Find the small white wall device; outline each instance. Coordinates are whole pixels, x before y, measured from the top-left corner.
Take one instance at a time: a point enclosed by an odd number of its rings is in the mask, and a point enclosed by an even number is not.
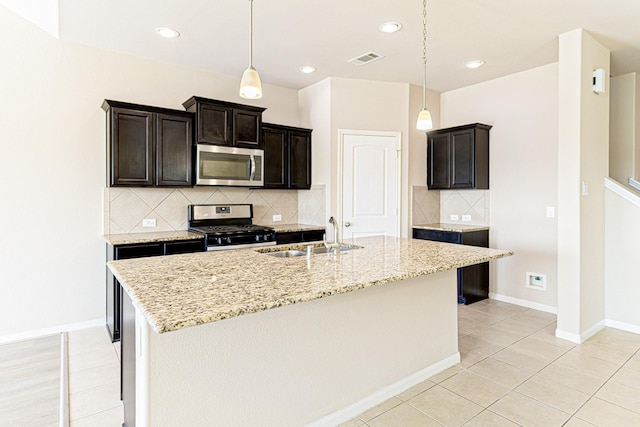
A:
[[[605,92],[605,70],[601,68],[593,71],[593,92],[597,94],[600,94]]]

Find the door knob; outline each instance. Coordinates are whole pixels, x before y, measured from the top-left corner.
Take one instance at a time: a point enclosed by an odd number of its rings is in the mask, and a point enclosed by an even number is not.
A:
[[[351,223],[349,222],[345,222],[344,226],[346,227],[350,227],[351,225]]]

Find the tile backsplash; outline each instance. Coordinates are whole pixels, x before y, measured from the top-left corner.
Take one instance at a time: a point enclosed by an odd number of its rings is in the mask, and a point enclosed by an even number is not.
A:
[[[490,194],[489,190],[442,190],[440,193],[440,222],[445,223],[458,222],[466,224],[479,225],[489,225],[490,221]],[[450,215],[459,215],[460,221],[451,221]],[[462,215],[471,215],[471,221],[462,221]]]
[[[183,230],[187,230],[187,208],[188,204],[229,203],[252,203],[254,210],[253,223],[264,225],[274,225],[273,215],[281,215],[282,220],[277,223],[284,224],[301,223],[315,225],[324,225],[325,186],[315,186],[310,190],[263,190],[229,187],[202,187],[173,189],[169,188],[132,188],[110,187],[104,189],[104,213],[103,230],[104,234],[111,234]],[[142,227],[142,220],[147,218],[156,220],[156,227]]]
[[[429,191],[426,186],[412,186],[412,225],[436,223],[440,221],[440,192],[435,190]]]

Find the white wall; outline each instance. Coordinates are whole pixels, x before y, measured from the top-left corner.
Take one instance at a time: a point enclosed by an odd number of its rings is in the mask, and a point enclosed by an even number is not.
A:
[[[609,136],[610,140],[609,149],[609,176],[622,184],[627,184],[629,178],[636,178],[638,173],[638,159],[640,159],[640,136],[637,130],[636,123],[640,123],[640,85],[638,81],[640,76],[636,73],[629,73],[624,75],[610,78],[610,129]]]
[[[407,236],[410,226],[411,204],[410,185],[424,185],[426,181],[426,135],[414,129],[418,112],[422,108],[421,89],[407,84],[340,78],[330,78],[300,90],[300,109],[305,125],[314,128],[314,140],[313,157],[314,161],[313,180],[314,184],[325,184],[327,189],[327,216],[337,216],[338,195],[338,129],[401,132],[402,144],[402,153],[401,234]],[[438,94],[429,92],[427,101],[435,123],[439,122]],[[319,145],[315,142],[319,140],[323,141]]]
[[[637,303],[640,299],[640,286],[638,286],[638,265],[640,265],[640,214],[640,193],[634,193],[612,181],[607,181],[605,192],[605,313],[607,321],[607,325],[635,332],[640,334],[640,311]]]
[[[2,94],[0,105],[0,220],[3,236],[0,251],[0,269],[2,276],[0,311],[4,320],[0,324],[0,340],[37,330],[103,318],[105,299],[105,244],[100,238],[102,230],[102,193],[105,183],[105,113],[99,108],[104,98],[178,109],[182,109],[181,103],[193,95],[249,104],[238,96],[239,77],[222,76],[200,70],[156,62],[59,41],[4,7],[0,7],[0,26],[15,42],[0,43]],[[249,103],[269,108],[263,114],[264,121],[300,126],[297,91],[264,84],[264,98]]]
[[[490,246],[515,252],[515,256],[492,265],[492,282],[490,291],[499,296],[533,303],[542,308],[551,309],[557,305],[556,248],[557,231],[555,219],[546,218],[546,207],[557,205],[557,114],[558,64],[552,64],[441,94],[441,128],[478,122],[494,126],[490,132],[490,213]],[[525,288],[525,272],[547,274],[547,291],[543,292]]]

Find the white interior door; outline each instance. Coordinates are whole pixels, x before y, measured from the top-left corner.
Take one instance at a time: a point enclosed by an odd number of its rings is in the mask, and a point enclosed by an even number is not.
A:
[[[343,239],[374,235],[399,236],[399,164],[400,134],[390,132],[340,131],[342,161],[341,186],[341,233]]]

